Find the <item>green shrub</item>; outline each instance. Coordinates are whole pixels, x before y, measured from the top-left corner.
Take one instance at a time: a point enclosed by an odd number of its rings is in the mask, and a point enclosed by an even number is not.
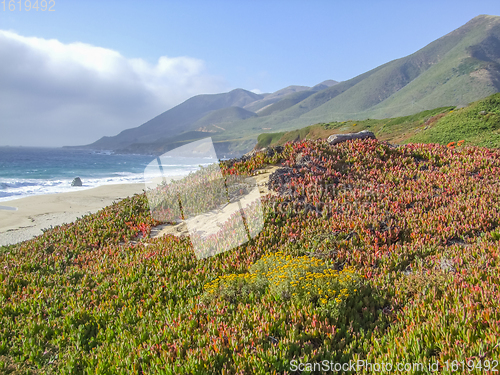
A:
[[[292,298],[299,303],[313,302],[319,307],[331,316],[338,317],[345,307],[349,297],[353,297],[357,295],[362,287],[362,280],[360,276],[350,268],[345,268],[341,272],[331,269],[326,269],[322,272],[309,272],[298,280],[291,284],[293,289]]]

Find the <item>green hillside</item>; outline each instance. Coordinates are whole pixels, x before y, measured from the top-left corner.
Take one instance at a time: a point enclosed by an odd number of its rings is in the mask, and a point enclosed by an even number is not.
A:
[[[267,116],[276,112],[279,112],[291,107],[296,104],[302,101],[311,95],[316,91],[308,90],[306,91],[302,91],[291,94],[286,96],[286,97],[279,101],[266,107],[258,112],[259,117]]]
[[[421,131],[427,121],[438,116],[442,116],[448,113],[456,107],[442,107],[437,109],[423,111],[412,115],[394,118],[384,119],[370,119],[359,121],[352,120],[339,122],[321,123],[287,132],[268,133],[264,133],[258,136],[258,142],[255,148],[258,149],[269,146],[283,145],[288,142],[295,141],[325,139],[334,134],[357,132],[364,130],[368,130],[374,132],[378,139],[395,143],[403,143],[408,137]]]
[[[334,80],[326,80],[312,87],[305,86],[301,86],[293,85],[269,94],[263,94],[264,98],[256,101],[245,106],[244,108],[250,111],[258,113],[261,115],[260,111],[274,103],[292,98],[294,94],[297,94],[301,92],[308,91],[317,92],[328,88],[339,83]],[[296,99],[292,105],[298,102]],[[282,107],[281,110],[290,106]],[[306,96],[299,100],[299,101],[304,99]]]
[[[444,107],[424,111],[408,116],[384,119],[370,119],[359,121],[352,120],[339,122],[322,123],[287,132],[267,133],[259,135],[256,149],[271,146],[282,145],[289,141],[309,139],[324,139],[333,134],[356,132],[363,130],[369,130],[375,133],[378,139],[398,144],[417,143],[437,143],[442,145],[463,140],[465,144],[488,147],[500,147],[500,92],[486,98],[472,103],[468,106],[459,108],[453,107]]]
[[[266,99],[266,98],[253,102],[248,105],[247,105],[243,108],[246,109],[250,111],[255,113],[264,108],[280,100],[279,96],[274,98]]]
[[[444,105],[462,105],[498,91],[493,83],[482,80],[471,74],[482,69],[489,69],[494,75],[499,74],[500,50],[483,60],[472,52],[471,46],[478,48],[492,39],[497,41],[500,36],[500,17],[480,16],[458,29],[409,56],[392,62],[353,90],[322,107],[318,108],[318,112],[366,111],[369,117],[387,117],[400,114],[406,114],[419,108],[428,109]]]
[[[196,128],[199,127],[207,127],[214,131],[220,131],[224,130],[223,126],[234,123],[235,121],[242,120],[252,117],[258,116],[255,113],[236,106],[231,106],[231,107],[219,109],[211,112],[202,118],[197,121],[193,123],[192,127]]]
[[[425,131],[419,133],[407,139],[407,143],[434,143],[445,144],[462,140],[469,144],[487,147],[500,147],[500,94],[495,94],[484,99],[471,104],[468,107],[456,109],[438,120]]]

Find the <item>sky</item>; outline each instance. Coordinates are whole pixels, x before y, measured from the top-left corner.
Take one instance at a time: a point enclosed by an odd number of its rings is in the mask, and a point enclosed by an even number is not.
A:
[[[480,14],[500,15],[500,1],[432,1],[230,0],[137,1],[121,0],[53,0],[47,3],[54,11],[26,10],[24,0],[21,11],[17,0],[13,11],[8,8],[9,1],[0,4],[0,146],[38,146],[53,147],[88,144],[104,136],[113,136],[125,129],[137,126],[195,95],[226,92],[236,88],[243,88],[258,93],[269,93],[291,85],[312,86],[328,79],[340,81],[347,80],[387,62],[410,54],[459,27]]]

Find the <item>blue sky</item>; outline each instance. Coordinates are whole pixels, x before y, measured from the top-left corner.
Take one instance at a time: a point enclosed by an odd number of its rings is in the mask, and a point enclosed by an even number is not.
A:
[[[288,0],[176,1],[81,1],[55,0],[54,12],[0,10],[0,30],[7,32],[0,40],[0,54],[14,55],[9,48],[19,51],[22,45],[27,48],[15,62],[18,82],[11,78],[10,86],[0,96],[16,98],[17,110],[30,108],[21,120],[15,113],[4,114],[10,129],[29,128],[34,122],[53,123],[61,119],[70,131],[58,139],[52,134],[59,129],[53,124],[46,128],[52,140],[40,141],[45,145],[73,144],[92,141],[103,135],[113,135],[126,128],[136,126],[196,94],[221,92],[236,88],[272,92],[292,84],[312,86],[326,79],[346,80],[391,60],[411,54],[436,39],[461,26],[479,14],[500,15],[500,1],[329,1],[323,0],[301,1]],[[93,108],[98,104],[84,101],[94,93],[88,83],[96,77],[109,83],[112,75],[117,80],[122,67],[125,75],[130,73],[128,87],[135,92],[129,95],[121,82],[100,90],[113,97],[106,109],[104,95],[100,100],[101,110]],[[76,92],[63,86],[50,87],[54,78],[40,67],[64,50],[53,71],[66,78],[67,86],[86,88]],[[94,48],[84,69],[76,65],[83,54],[69,56],[69,51],[78,50],[82,45]],[[0,140],[0,144],[33,144],[25,135],[20,134]],[[28,82],[37,82],[28,100],[19,92]],[[101,124],[97,130],[76,131],[89,121]],[[43,42],[48,42],[38,50],[38,60],[27,56]],[[82,79],[82,72],[94,68],[92,78]],[[49,40],[57,40],[59,48],[51,49]],[[77,96],[82,102],[65,102]],[[96,112],[95,119],[88,115],[89,110]],[[95,65],[102,60],[107,69]],[[4,65],[4,73],[13,69]],[[79,80],[72,81],[72,71]],[[55,95],[48,98],[44,90]],[[0,113],[9,110],[0,106]],[[100,84],[92,81],[92,88]],[[120,117],[120,108],[126,113]]]

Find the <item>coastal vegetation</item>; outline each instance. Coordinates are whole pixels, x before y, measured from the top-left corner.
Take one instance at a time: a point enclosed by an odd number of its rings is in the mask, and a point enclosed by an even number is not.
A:
[[[351,120],[317,124],[289,132],[265,133],[259,135],[256,150],[264,147],[282,145],[291,141],[310,140],[325,138],[333,134],[371,130],[381,140],[399,144],[418,143],[435,143],[446,145],[451,142],[457,142],[461,140],[467,144],[486,147],[500,147],[500,94],[494,94],[463,107],[448,106],[424,111],[408,116],[384,119],[368,119],[360,121]]]
[[[500,150],[471,145],[474,138],[450,145],[411,143],[397,147],[379,139],[354,140],[331,146],[324,139],[289,142],[271,152],[259,152],[250,158],[220,162],[224,176],[251,176],[270,164],[284,168],[270,179],[269,188],[277,194],[263,198],[264,228],[255,238],[237,248],[198,261],[188,237],[149,238],[150,229],[160,223],[151,217],[146,194],[132,196],[73,223],[47,230],[43,235],[19,244],[0,248],[0,372],[15,374],[193,374],[292,373],[291,360],[311,363],[326,360],[341,363],[362,360],[372,363],[439,363],[439,374],[452,373],[452,362],[476,366],[468,373],[479,374],[493,369],[500,356],[500,272]],[[466,116],[468,108],[456,111],[446,107],[429,114],[437,138],[451,116]],[[487,121],[496,122],[496,112],[487,108],[477,108],[490,114]],[[339,124],[361,130],[369,122]],[[470,133],[455,133],[450,141],[459,141]],[[384,126],[400,126],[397,120]]]

